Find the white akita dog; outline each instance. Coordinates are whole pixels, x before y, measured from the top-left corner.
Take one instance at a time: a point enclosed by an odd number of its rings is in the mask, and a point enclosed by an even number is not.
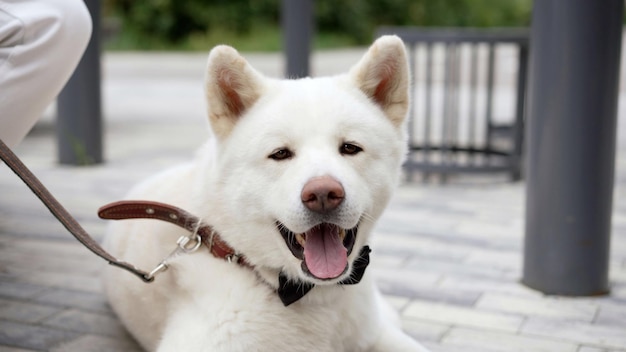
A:
[[[333,77],[291,80],[268,79],[256,71],[230,46],[217,46],[209,54],[206,78],[206,91],[210,122],[215,138],[200,151],[195,161],[158,175],[139,185],[128,198],[154,200],[178,206],[199,217],[247,263],[243,266],[212,255],[206,245],[194,252],[169,259],[169,269],[149,285],[118,269],[108,269],[105,274],[105,287],[111,305],[131,334],[148,350],[188,352],[197,351],[426,351],[401,330],[397,315],[376,289],[371,274],[362,275],[368,260],[370,231],[386,206],[395,187],[406,152],[405,121],[409,104],[409,73],[404,43],[395,36],[384,36],[375,41],[363,58],[346,74]],[[148,219],[113,223],[104,244],[114,254],[141,267],[153,267],[175,248],[177,238],[190,232],[167,223]]]

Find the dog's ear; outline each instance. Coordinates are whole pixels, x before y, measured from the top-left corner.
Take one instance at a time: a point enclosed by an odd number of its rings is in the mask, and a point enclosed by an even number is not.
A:
[[[232,47],[221,45],[212,49],[209,55],[205,80],[205,93],[207,98],[209,117],[212,128],[216,136],[221,140],[228,135],[238,120],[259,98],[263,89],[263,76],[253,69],[245,59]]]
[[[400,126],[406,117],[409,105],[409,71],[407,55],[402,40],[396,36],[382,36],[374,42],[362,59],[351,69],[349,75],[356,86],[381,108],[394,125]]]

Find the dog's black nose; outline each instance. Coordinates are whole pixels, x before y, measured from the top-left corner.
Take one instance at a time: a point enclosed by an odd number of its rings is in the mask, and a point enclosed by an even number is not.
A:
[[[335,179],[329,176],[322,176],[310,179],[304,186],[302,190],[301,197],[302,202],[309,210],[319,213],[327,213],[337,208],[342,202],[345,196],[344,190],[341,184]]]

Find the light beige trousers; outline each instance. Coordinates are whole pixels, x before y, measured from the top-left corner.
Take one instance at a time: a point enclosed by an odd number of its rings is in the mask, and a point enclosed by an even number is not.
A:
[[[91,18],[83,0],[0,0],[0,138],[11,147],[18,144],[41,116],[46,108],[56,97],[71,75],[78,63],[88,43],[92,29]]]

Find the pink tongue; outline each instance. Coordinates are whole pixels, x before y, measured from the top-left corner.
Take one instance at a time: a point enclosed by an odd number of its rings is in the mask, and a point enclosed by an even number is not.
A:
[[[323,224],[318,226],[306,233],[306,241],[304,247],[304,257],[308,270],[316,277],[320,279],[331,279],[340,276],[344,271],[347,265],[347,250],[343,245],[338,233],[339,229],[334,225]]]

